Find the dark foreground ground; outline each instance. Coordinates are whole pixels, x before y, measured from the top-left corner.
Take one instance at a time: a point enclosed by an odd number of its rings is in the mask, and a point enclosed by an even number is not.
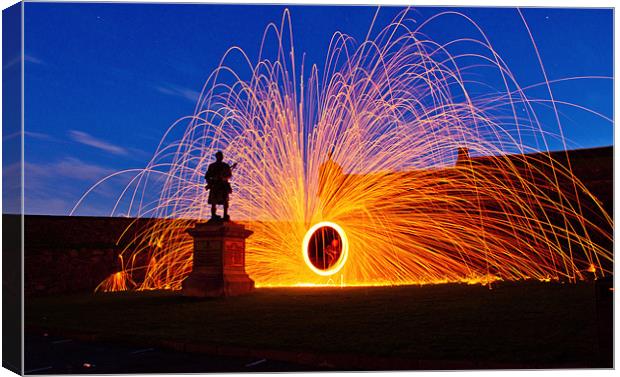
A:
[[[520,282],[495,284],[492,288],[456,284],[427,286],[355,288],[308,288],[258,289],[253,295],[218,299],[191,299],[180,296],[178,292],[161,292],[96,294],[56,297],[27,298],[25,304],[26,330],[26,372],[50,363],[40,355],[60,354],[67,359],[83,346],[67,352],[53,350],[58,344],[49,339],[70,339],[77,344],[100,349],[102,358],[109,356],[126,372],[195,372],[245,370],[254,362],[264,365],[258,370],[387,369],[555,368],[612,368],[612,292],[608,289],[596,299],[594,284],[572,284]],[[153,353],[148,363],[131,362],[131,352],[151,348]],[[78,365],[86,355],[75,358]],[[47,373],[43,370],[30,373]]]
[[[298,371],[312,371],[317,369],[310,366],[272,360],[260,357],[247,356],[243,357],[218,356],[176,351],[159,347],[142,347],[106,342],[81,341],[68,337],[62,337],[49,334],[27,334],[25,340],[27,356],[25,374],[104,374],[149,373],[236,372],[275,372]]]

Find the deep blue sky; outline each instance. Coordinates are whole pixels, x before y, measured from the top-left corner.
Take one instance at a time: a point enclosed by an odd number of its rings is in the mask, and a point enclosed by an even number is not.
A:
[[[193,112],[197,95],[206,79],[230,46],[240,46],[255,60],[263,32],[269,21],[279,23],[284,6],[125,4],[95,4],[25,3],[25,15],[26,213],[67,214],[82,193],[101,177],[117,170],[144,167],[166,128],[177,119]],[[613,76],[613,14],[611,10],[523,9],[524,14],[537,43],[550,80],[578,76]],[[316,63],[321,70],[332,33],[341,31],[363,41],[377,8],[370,7],[289,6],[292,16],[296,54],[306,53],[306,62]],[[529,37],[517,11],[510,8],[452,8],[471,17],[485,32],[523,87],[543,81]],[[565,135],[578,147],[612,145],[614,125],[586,113],[562,107]],[[555,99],[577,103],[612,118],[612,80],[589,80],[554,85]],[[474,34],[473,29],[455,17],[447,17],[425,29],[427,35],[439,42]],[[94,215],[109,214],[120,187],[117,181],[87,201],[78,214]],[[384,27],[402,8],[382,8],[375,29]],[[415,8],[409,16],[421,21],[443,10],[438,8]]]

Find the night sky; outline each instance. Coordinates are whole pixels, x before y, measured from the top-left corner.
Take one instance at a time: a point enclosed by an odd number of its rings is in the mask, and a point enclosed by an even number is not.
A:
[[[124,4],[63,4],[25,3],[25,168],[26,174],[25,209],[27,214],[67,214],[82,194],[98,180],[115,171],[145,167],[165,131],[178,118],[192,114],[202,85],[228,48],[234,45],[241,47],[252,59],[256,59],[264,29],[269,22],[280,23],[283,6]],[[550,81],[571,76],[613,76],[613,12],[608,9],[522,9],[537,44]],[[364,39],[376,11],[374,7],[291,6],[295,53],[322,69],[332,33],[340,30],[360,41]],[[472,18],[484,31],[492,44],[514,74],[522,87],[544,81],[530,38],[516,9],[508,8],[451,8]],[[560,105],[563,127],[570,148],[613,145],[613,123],[587,112]],[[613,88],[611,79],[570,80],[552,87],[555,99],[577,104],[612,118]],[[104,185],[79,208],[78,215],[108,215],[130,175],[124,175]],[[457,16],[445,16],[425,28],[425,34],[440,43],[476,33],[475,29]],[[402,8],[380,9],[375,29],[383,28]],[[409,16],[420,22],[445,9],[433,8],[414,8]],[[541,122],[553,122],[553,117],[543,115]],[[559,143],[550,149],[562,149]]]

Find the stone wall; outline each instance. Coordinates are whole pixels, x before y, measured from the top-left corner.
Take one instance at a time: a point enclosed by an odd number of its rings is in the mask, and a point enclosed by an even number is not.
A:
[[[42,216],[26,215],[25,220],[25,295],[43,295],[62,294],[93,291],[100,282],[120,268],[118,256],[125,245],[122,240],[119,244],[117,239],[135,219],[123,218],[77,217],[59,216]],[[603,203],[608,212],[612,215],[613,205],[613,148],[608,147],[569,152],[573,171]],[[149,226],[153,219],[139,219],[131,228],[126,240],[131,239],[132,233]],[[6,225],[14,223],[19,226],[19,216],[3,215],[4,231],[19,232],[17,225],[11,231]],[[5,249],[3,253],[19,254],[19,245]],[[554,153],[554,157],[562,161],[564,153]],[[473,158],[480,163],[484,164],[484,158]]]
[[[24,289],[26,295],[59,294],[93,291],[100,282],[120,268],[119,254],[127,242],[118,240],[123,231],[134,222],[134,219],[117,217],[113,218],[54,216],[41,216],[27,215],[24,222],[25,238],[25,270]],[[130,227],[129,237],[137,230],[143,228],[154,220],[141,218]]]

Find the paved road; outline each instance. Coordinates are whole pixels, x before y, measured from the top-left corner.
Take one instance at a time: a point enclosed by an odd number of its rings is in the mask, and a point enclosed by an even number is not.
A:
[[[95,343],[79,341],[71,339],[51,336],[43,334],[25,334],[25,374],[67,374],[71,373],[82,374],[95,373],[99,374],[118,373],[192,373],[215,372],[262,372],[307,371],[318,370],[312,367],[258,358],[230,357],[213,356],[173,351],[157,348],[142,348],[103,343]]]

